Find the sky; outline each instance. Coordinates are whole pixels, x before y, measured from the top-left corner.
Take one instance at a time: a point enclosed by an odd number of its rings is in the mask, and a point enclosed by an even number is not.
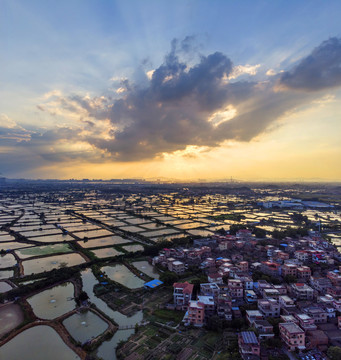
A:
[[[218,180],[233,179],[251,181],[341,181],[341,28],[340,24],[341,4],[339,0],[294,0],[278,1],[244,0],[171,0],[58,0],[0,0],[0,176],[11,178],[105,179],[128,178],[187,180]]]

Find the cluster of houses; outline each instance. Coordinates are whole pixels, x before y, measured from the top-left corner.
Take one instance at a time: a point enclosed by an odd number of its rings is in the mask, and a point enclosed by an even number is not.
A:
[[[204,326],[213,314],[228,321],[243,317],[239,306],[247,304],[255,304],[255,310],[246,310],[246,322],[255,331],[240,332],[239,337],[239,347],[242,357],[246,359],[260,357],[261,341],[274,337],[274,330],[268,318],[279,319],[279,336],[289,351],[317,348],[325,351],[330,344],[341,346],[341,317],[336,316],[341,312],[341,268],[334,267],[335,248],[316,234],[297,240],[287,239],[286,243],[279,246],[267,245],[264,250],[268,259],[260,262],[251,262],[243,260],[243,251],[233,252],[230,257],[224,256],[212,256],[223,242],[233,242],[233,249],[241,249],[235,244],[241,242],[248,243],[257,242],[249,230],[239,232],[236,236],[215,236],[210,239],[203,239],[197,243],[198,247],[191,249],[165,249],[153,260],[154,264],[160,264],[181,275],[190,265],[197,264],[207,276],[208,282],[201,284],[195,300],[193,294],[194,285],[187,282],[176,282],[173,286],[173,307],[185,311],[184,324],[199,327]],[[275,284],[265,280],[252,281],[252,272],[257,271],[281,280],[289,278],[294,281]],[[311,266],[320,263],[325,264],[324,271],[312,274]]]

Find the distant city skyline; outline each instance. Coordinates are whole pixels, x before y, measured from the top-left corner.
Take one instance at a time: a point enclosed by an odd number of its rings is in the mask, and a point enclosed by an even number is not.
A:
[[[182,181],[205,179],[209,181],[234,178],[246,181],[341,181],[341,42],[340,23],[341,3],[337,1],[242,1],[175,0],[171,2],[154,0],[106,1],[84,0],[49,2],[42,1],[4,0],[0,6],[0,43],[3,51],[0,60],[0,176],[11,178],[105,179],[120,178],[164,178]]]

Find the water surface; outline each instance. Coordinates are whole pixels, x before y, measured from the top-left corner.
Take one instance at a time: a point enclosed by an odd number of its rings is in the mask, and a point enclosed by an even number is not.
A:
[[[0,359],[7,360],[71,360],[80,359],[63,341],[55,330],[48,326],[39,325],[28,329],[22,332],[5,344],[0,349]]]
[[[153,278],[157,279],[159,278],[159,274],[156,270],[154,266],[148,263],[148,261],[137,261],[132,263],[132,265],[140,271]]]
[[[24,274],[27,275],[44,272],[45,271],[49,271],[56,268],[67,267],[78,265],[85,262],[83,257],[77,253],[72,253],[70,254],[56,255],[47,257],[23,261],[22,264],[24,268]]]
[[[24,316],[22,311],[19,305],[17,304],[6,304],[0,307],[0,337],[9,332],[18,326],[24,320]],[[0,349],[0,355],[1,353],[1,347]],[[1,356],[0,359],[2,359]]]
[[[130,289],[134,289],[138,288],[143,287],[145,281],[144,281],[132,273],[126,266],[118,264],[119,265],[109,266],[105,266],[101,268],[102,271],[106,273],[106,274],[110,279],[119,283]]]
[[[74,287],[72,283],[66,283],[41,292],[27,299],[33,310],[36,316],[43,319],[53,319],[58,317],[74,309],[76,305],[75,301],[73,300],[74,296]]]
[[[104,332],[108,328],[108,324],[102,319],[91,311],[88,311],[80,313],[76,313],[72,315],[63,321],[63,324],[67,330],[76,341],[83,343],[96,337]]]

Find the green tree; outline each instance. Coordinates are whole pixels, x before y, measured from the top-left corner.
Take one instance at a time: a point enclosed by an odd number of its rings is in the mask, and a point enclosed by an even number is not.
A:
[[[341,348],[337,346],[331,346],[327,351],[327,353],[328,357],[332,360],[340,360],[341,358]]]
[[[174,273],[173,272],[165,271],[164,273],[160,275],[160,280],[166,285],[171,285],[178,280],[178,276]]]
[[[266,231],[263,229],[255,227],[253,231],[253,233],[256,237],[257,238],[265,238],[266,236]]]

